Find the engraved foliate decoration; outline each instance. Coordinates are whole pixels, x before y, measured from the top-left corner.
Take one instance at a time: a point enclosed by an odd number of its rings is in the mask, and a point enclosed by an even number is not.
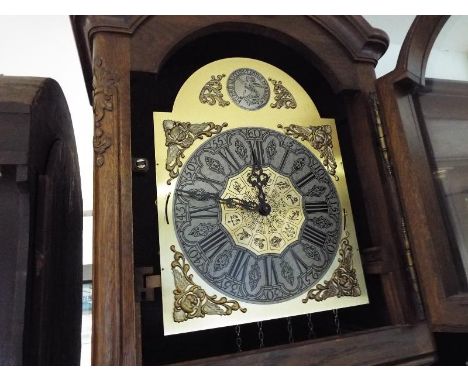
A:
[[[227,88],[229,96],[237,106],[247,110],[258,110],[264,107],[267,103],[270,97],[270,90],[266,80],[258,71],[248,68],[241,68],[232,72],[229,76],[227,82]]]
[[[320,152],[320,158],[323,158],[323,164],[330,174],[338,181],[339,178],[336,173],[337,164],[333,152],[332,133],[332,129],[330,125],[311,126],[305,127],[293,124],[287,126],[278,125],[278,127],[284,129],[288,135],[292,136],[295,138],[307,141],[317,150]]]
[[[173,273],[176,288],[174,291],[174,306],[173,317],[175,322],[182,322],[192,318],[203,317],[206,315],[229,315],[234,311],[240,310],[243,314],[248,310],[241,307],[237,301],[229,300],[223,296],[219,298],[215,295],[209,295],[199,286],[193,280],[193,275],[189,274],[190,267],[186,262],[183,254],[175,249],[174,245],[169,248],[174,254],[174,260],[171,264],[171,268]]]
[[[220,75],[212,75],[210,80],[205,84],[200,92],[199,97],[200,102],[212,106],[217,104],[222,107],[228,106],[231,102],[224,100],[222,92],[222,87],[221,80],[225,77],[225,73]]]
[[[163,123],[163,127],[165,134],[165,144],[167,147],[166,169],[169,173],[170,178],[167,182],[167,184],[171,184],[171,180],[177,177],[179,173],[179,169],[183,164],[181,159],[184,158],[184,152],[193,144],[196,139],[203,139],[203,137],[210,137],[215,134],[218,134],[228,124],[217,125],[213,122],[209,122],[194,124],[187,122],[174,121],[170,120],[165,120]]]
[[[211,139],[201,143],[184,164],[178,177],[174,192],[173,212],[175,231],[182,252],[197,274],[210,286],[235,300],[258,304],[280,303],[301,295],[311,288],[325,273],[332,263],[338,248],[341,229],[341,210],[337,192],[329,174],[317,158],[301,143],[279,132],[269,129],[244,127],[222,132]],[[268,214],[260,214],[258,208],[259,190],[248,181],[253,169],[254,158],[268,179],[263,190],[270,207]],[[233,199],[239,200],[238,204],[221,203]],[[321,191],[312,194],[313,188]]]

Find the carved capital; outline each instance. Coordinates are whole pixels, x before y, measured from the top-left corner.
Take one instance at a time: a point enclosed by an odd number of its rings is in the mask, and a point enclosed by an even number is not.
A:
[[[209,296],[202,288],[194,283],[193,279],[193,275],[189,274],[190,267],[186,262],[184,255],[176,250],[174,244],[170,248],[174,255],[174,260],[171,264],[176,289],[174,291],[174,305],[173,318],[175,322],[181,322],[196,318],[202,318],[206,315],[229,315],[234,311],[240,310],[243,314],[248,310],[245,308],[241,308],[239,302],[232,300],[228,300],[225,296],[218,299],[216,295]]]
[[[93,145],[96,156],[95,161],[96,166],[101,167],[104,163],[104,155],[107,150],[112,144],[112,137],[107,134],[101,127],[106,116],[113,112],[114,106],[114,102],[117,96],[117,78],[108,70],[103,66],[103,62],[101,58],[97,58],[94,62],[93,69],[93,102],[94,124],[95,128],[93,141]]]

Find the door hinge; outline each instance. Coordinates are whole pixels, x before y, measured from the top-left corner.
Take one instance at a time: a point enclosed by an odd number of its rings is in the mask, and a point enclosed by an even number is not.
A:
[[[379,103],[375,92],[371,92],[369,95],[370,102],[372,110],[372,114],[377,136],[377,142],[381,153],[384,166],[389,176],[393,177],[393,172],[391,163],[389,157],[388,148],[386,138],[383,127],[379,109]]]
[[[388,179],[389,187],[391,187],[395,196],[393,204],[400,221],[400,232],[402,240],[404,254],[404,258],[411,283],[413,291],[413,295],[416,303],[416,313],[419,319],[424,319],[425,314],[420,291],[413,259],[413,255],[408,234],[406,220],[403,211],[402,203],[396,180],[394,176],[393,170],[388,149],[387,141],[380,113],[380,106],[376,92],[369,92],[369,100],[372,111],[374,126],[377,137],[377,141],[383,163]]]

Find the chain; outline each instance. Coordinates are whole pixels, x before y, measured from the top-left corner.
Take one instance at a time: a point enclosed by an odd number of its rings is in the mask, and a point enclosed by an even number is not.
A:
[[[336,330],[336,334],[339,335],[341,335],[341,331],[340,322],[338,314],[338,310],[337,309],[333,309],[334,318],[334,322]]]
[[[258,332],[259,344],[259,348],[263,348],[264,346],[264,335],[263,330],[262,321],[258,322],[257,321]]]
[[[308,332],[308,339],[315,338],[317,337],[315,332],[314,327],[312,320],[312,314],[308,313],[310,314],[307,314],[307,323],[309,331]]]
[[[289,316],[287,319],[288,338],[288,340],[290,344],[294,343],[293,333],[292,326],[291,318]]]
[[[238,350],[238,352],[242,352],[242,340],[240,334],[240,325],[236,325],[235,329],[236,335],[236,343]]]

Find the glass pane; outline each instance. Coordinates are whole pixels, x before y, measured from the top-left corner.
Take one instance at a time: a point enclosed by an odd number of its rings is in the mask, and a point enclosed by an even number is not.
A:
[[[434,173],[440,185],[444,206],[452,233],[451,239],[455,242],[458,249],[458,253],[455,259],[455,263],[458,269],[460,276],[466,280],[468,273],[468,156],[456,160],[440,160],[436,161],[436,170]],[[468,142],[468,125],[466,127],[465,142]]]
[[[445,224],[449,232],[449,240],[453,244],[452,249],[454,261],[463,289],[467,290],[468,270],[468,37],[468,16],[452,16],[447,21],[435,41],[428,60],[426,75],[426,85],[420,94],[419,103],[428,141],[428,148],[432,155],[433,172],[445,217]]]

